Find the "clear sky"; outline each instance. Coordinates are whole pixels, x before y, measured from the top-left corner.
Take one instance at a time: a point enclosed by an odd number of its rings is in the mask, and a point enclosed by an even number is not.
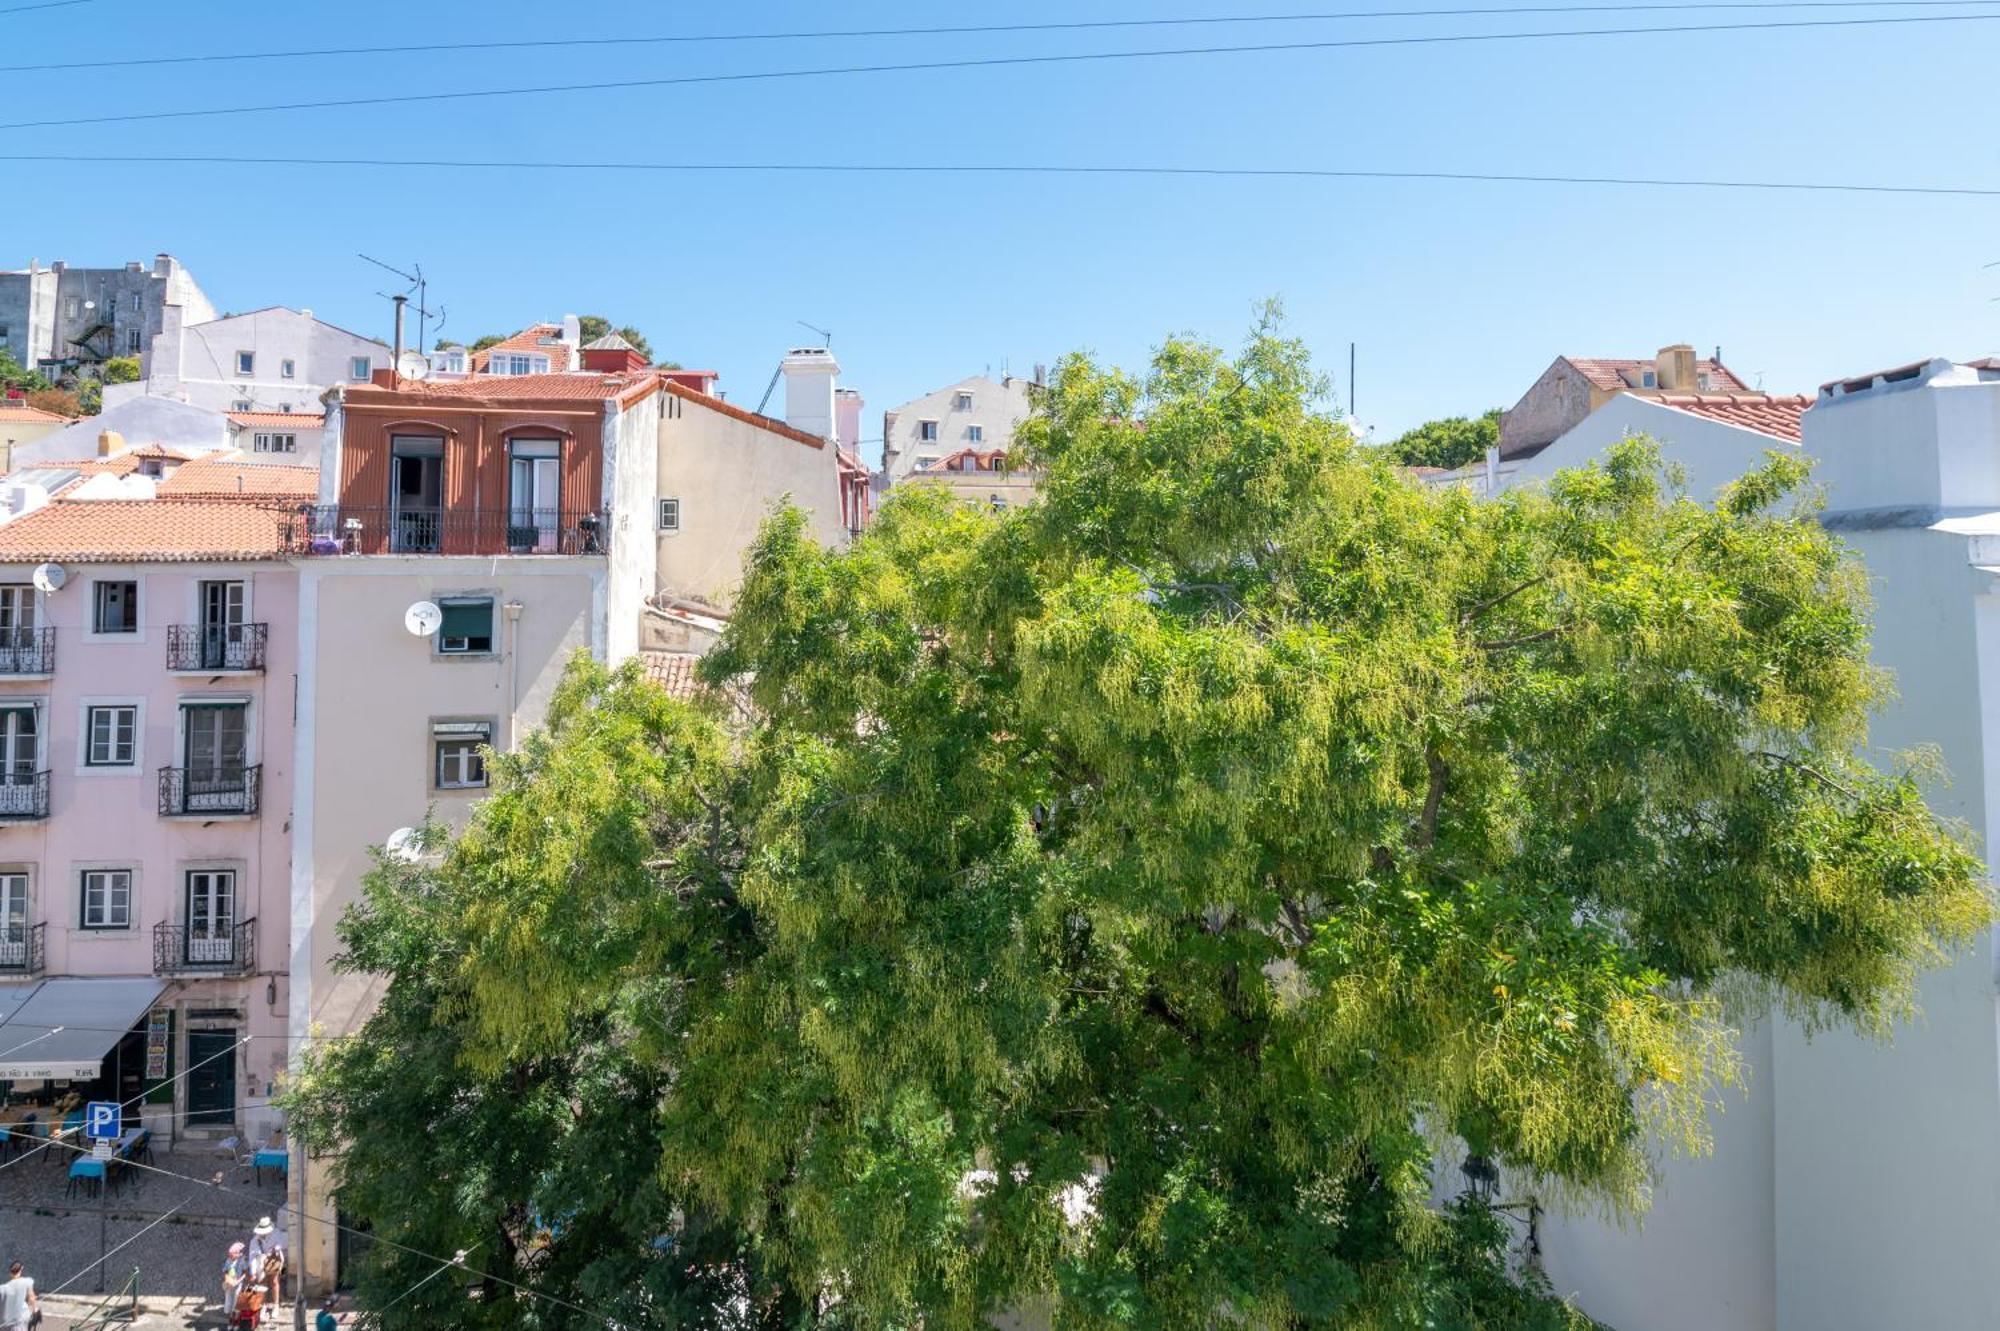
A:
[[[661,356],[720,371],[732,399],[753,406],[802,320],[832,330],[845,382],[866,394],[871,438],[885,408],[974,372],[1029,369],[1079,347],[1129,365],[1175,330],[1235,343],[1261,298],[1278,295],[1347,398],[1347,344],[1359,343],[1358,415],[1385,435],[1427,418],[1511,403],[1557,353],[1639,356],[1687,340],[1776,392],[1922,357],[1993,352],[2000,309],[2000,200],[1432,182],[941,176],[652,175],[101,163],[107,153],[754,162],[1213,165],[1751,178],[2000,187],[1988,125],[2000,21],[1282,52],[1091,64],[892,73],[7,131],[0,152],[74,154],[64,162],[0,165],[0,263],[111,264],[174,252],[225,310],[285,303],[387,338],[386,277],[354,256],[421,262],[461,341],[576,311],[639,325]],[[1894,9],[1369,19],[1100,32],[906,37],[304,59],[245,64],[0,74],[0,124],[88,115],[729,71],[1371,36],[1972,11]],[[363,0],[281,6],[95,0],[0,17],[0,64],[421,41],[759,31],[1417,7],[1421,0],[1177,0],[672,4],[495,1],[451,7]]]

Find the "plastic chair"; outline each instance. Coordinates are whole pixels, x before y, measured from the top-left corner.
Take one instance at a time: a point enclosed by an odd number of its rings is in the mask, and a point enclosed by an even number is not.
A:
[[[90,1158],[78,1158],[71,1161],[68,1173],[66,1196],[73,1195],[80,1182],[84,1185],[87,1195],[99,1195],[107,1178],[106,1162]]]

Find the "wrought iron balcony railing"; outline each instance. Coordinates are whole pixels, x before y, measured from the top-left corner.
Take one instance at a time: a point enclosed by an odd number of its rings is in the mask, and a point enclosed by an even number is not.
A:
[[[54,628],[50,627],[32,628],[0,628],[0,676],[40,675],[53,673],[55,656]]]
[[[47,818],[49,809],[49,771],[35,773],[0,772],[0,821],[27,821]]]
[[[168,767],[159,769],[159,813],[165,817],[199,817],[219,815],[255,815],[258,811],[262,765],[251,765],[242,768],[218,770]]]
[[[39,975],[44,967],[44,946],[45,924],[6,923],[0,925],[0,974],[15,975]]]
[[[154,927],[154,974],[163,976],[193,973],[235,975],[250,973],[254,968],[255,917],[230,926],[215,926],[199,929],[184,925],[161,923]]]
[[[544,508],[367,507],[302,505],[286,524],[285,541],[288,552],[313,555],[376,554],[513,554],[600,555],[607,552],[609,527],[604,513],[595,510]]]
[[[196,672],[260,672],[264,670],[268,627],[261,623],[226,626],[184,625],[169,626],[167,633],[167,668],[171,671]]]

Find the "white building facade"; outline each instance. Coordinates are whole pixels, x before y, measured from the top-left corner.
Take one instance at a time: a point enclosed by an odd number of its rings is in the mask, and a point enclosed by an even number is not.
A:
[[[318,413],[321,396],[335,384],[368,382],[375,370],[389,367],[389,345],[316,319],[311,311],[275,306],[248,313],[200,322],[186,322],[178,308],[168,309],[163,327],[152,341],[145,377],[137,383],[106,387],[106,407],[137,396],[160,397],[224,413]]]
[[[1030,381],[1009,376],[997,381],[979,374],[888,411],[884,415],[884,470],[892,484],[967,449],[983,451],[1010,448],[1015,430],[1031,411]]]

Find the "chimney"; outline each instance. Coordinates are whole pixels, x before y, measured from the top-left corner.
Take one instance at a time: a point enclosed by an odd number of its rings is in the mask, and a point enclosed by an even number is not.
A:
[[[861,422],[864,405],[862,396],[858,390],[842,388],[836,391],[836,442],[840,447],[859,453]]]
[[[1697,385],[1695,352],[1690,344],[1676,344],[1660,349],[1656,361],[1657,382],[1660,389],[1668,391],[1693,392]]]
[[[580,365],[581,334],[579,317],[573,314],[564,314],[561,323],[561,341],[568,347],[567,362],[559,368],[564,371],[572,371],[578,369]],[[552,355],[551,360],[551,368],[555,370],[554,359]]]
[[[839,366],[827,347],[794,348],[781,363],[781,373],[785,382],[785,421],[794,428],[822,438],[835,438],[837,430],[835,382]]]
[[[164,252],[157,252],[155,258],[153,268],[154,276],[163,278],[171,276],[177,265],[172,256]],[[132,268],[136,269],[140,266],[133,263]]]
[[[100,432],[98,442],[98,457],[111,457],[125,450],[125,441],[118,431],[107,429]]]

